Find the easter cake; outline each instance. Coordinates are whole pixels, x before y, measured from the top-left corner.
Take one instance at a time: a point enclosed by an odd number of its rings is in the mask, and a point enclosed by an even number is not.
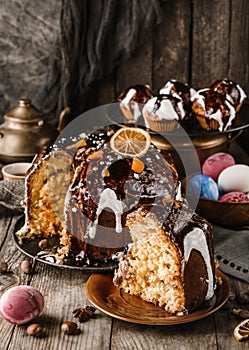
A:
[[[81,266],[97,266],[119,257],[119,264],[114,277],[114,284],[126,292],[163,307],[170,313],[175,314],[191,311],[213,296],[215,285],[215,267],[211,227],[209,223],[191,210],[181,195],[177,172],[169,154],[156,148],[151,141],[150,135],[145,129],[115,125],[103,128],[81,140],[74,152],[70,146],[66,150],[44,151],[35,159],[26,179],[26,226],[18,233],[19,243],[37,238],[41,241],[50,236],[59,235],[59,245],[46,253],[54,258],[57,263]],[[49,180],[52,176],[52,187],[49,188]]]
[[[130,241],[130,235],[125,224],[127,214],[141,206],[150,204],[159,196],[173,198],[176,194],[178,186],[177,172],[169,154],[154,147],[150,140],[150,135],[145,130],[134,128],[124,131],[124,137],[133,137],[132,133],[140,135],[141,152],[136,148],[136,157],[131,153],[123,156],[111,143],[113,134],[122,138],[119,127],[111,126],[91,134],[75,148],[68,147],[64,149],[49,149],[41,151],[35,158],[27,174],[26,181],[25,206],[26,222],[24,228],[17,233],[20,244],[36,238],[42,239],[58,235],[60,239],[58,248],[54,254],[48,253],[50,259],[52,255],[55,261],[63,264],[92,265],[99,261],[105,261],[112,258],[114,254],[123,249]]]

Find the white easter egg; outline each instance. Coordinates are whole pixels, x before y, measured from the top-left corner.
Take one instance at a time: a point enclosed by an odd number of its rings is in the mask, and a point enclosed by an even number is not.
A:
[[[237,164],[229,167],[223,170],[220,174],[218,178],[218,186],[225,192],[239,191],[245,193],[249,191],[249,166],[247,165],[241,164]]]

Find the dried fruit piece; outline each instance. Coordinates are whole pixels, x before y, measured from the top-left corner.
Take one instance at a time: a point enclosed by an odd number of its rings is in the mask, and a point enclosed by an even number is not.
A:
[[[118,130],[112,137],[110,141],[110,145],[113,150],[117,153],[123,156],[130,157],[139,157],[145,154],[148,150],[150,146],[151,142],[151,138],[149,133],[143,129],[134,127],[123,127]]]
[[[132,161],[131,169],[135,172],[138,173],[142,173],[145,167],[145,164],[140,160],[136,157],[134,157]]]
[[[103,169],[102,173],[102,177],[109,177],[110,175],[109,171],[107,166]]]
[[[90,154],[89,153],[88,160],[90,160],[95,159],[101,157],[103,154],[103,150],[99,150],[94,152]]]
[[[233,332],[233,334],[234,338],[238,341],[240,341],[244,340],[249,339],[249,319],[245,319],[236,326]]]
[[[73,144],[66,147],[67,150],[75,149],[80,148],[86,146],[87,146],[87,144],[86,140],[82,139]]]

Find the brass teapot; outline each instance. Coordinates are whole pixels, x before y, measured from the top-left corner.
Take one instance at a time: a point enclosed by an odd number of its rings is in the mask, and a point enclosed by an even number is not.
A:
[[[27,161],[31,161],[36,153],[37,153],[43,148],[50,145],[54,142],[65,123],[65,118],[71,110],[67,107],[62,111],[59,117],[59,121],[58,128],[48,123],[46,115],[33,106],[30,99],[20,99],[18,105],[9,111],[4,117],[4,123],[0,125],[0,162],[6,163]]]

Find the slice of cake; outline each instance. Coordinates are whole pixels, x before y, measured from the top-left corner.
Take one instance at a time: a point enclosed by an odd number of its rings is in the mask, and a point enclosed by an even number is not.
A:
[[[185,313],[194,310],[205,301],[213,297],[215,285],[215,272],[214,255],[212,241],[211,226],[204,220],[184,206],[182,202],[175,201],[174,207],[166,220],[162,219],[165,208],[160,205],[155,212],[145,213],[141,211],[131,213],[127,220],[134,242],[120,261],[114,276],[114,284],[125,292],[140,297],[144,300],[162,307],[171,314]]]

